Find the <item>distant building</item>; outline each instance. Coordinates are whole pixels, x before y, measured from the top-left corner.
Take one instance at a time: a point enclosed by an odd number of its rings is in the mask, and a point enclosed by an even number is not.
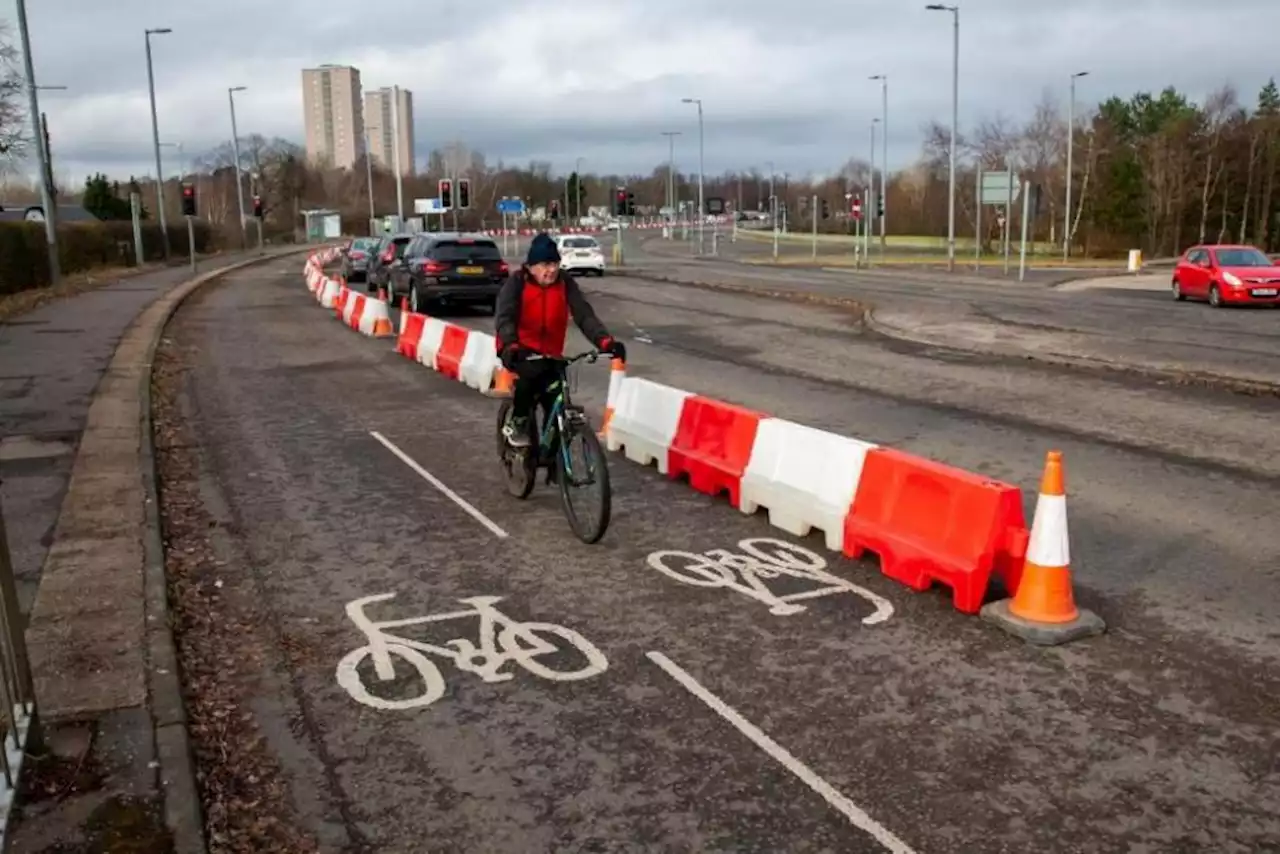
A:
[[[308,161],[314,165],[335,168],[352,168],[364,152],[363,132],[364,124],[360,71],[350,66],[324,65],[313,69],[304,69],[302,73],[305,140]]]
[[[398,87],[383,87],[366,93],[364,97],[364,125],[373,162],[378,166],[387,170],[394,170],[398,155],[401,174],[412,175],[416,173],[413,151],[415,146],[412,91]],[[393,110],[398,105],[398,115],[394,115]]]

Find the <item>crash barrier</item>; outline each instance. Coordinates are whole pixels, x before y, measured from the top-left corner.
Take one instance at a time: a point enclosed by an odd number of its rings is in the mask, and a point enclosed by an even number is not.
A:
[[[827,548],[855,559],[874,552],[883,575],[917,592],[939,584],[949,588],[955,610],[977,615],[1029,641],[1048,645],[1103,631],[1102,620],[1075,605],[1072,589],[1061,454],[1050,452],[1032,527],[1028,531],[1019,487],[872,442],[823,431],[754,410],[626,374],[623,364],[613,363],[602,435],[607,448],[641,465],[653,465],[668,478],[686,478],[691,487],[710,496],[726,495],[730,505],[749,515],[765,508],[770,524],[800,538],[820,530]],[[512,379],[500,365],[493,336],[402,309],[396,352],[489,395],[510,395]],[[376,323],[362,322],[364,316],[387,317],[386,303],[340,286],[334,309],[351,326],[372,337]],[[1010,597],[984,606],[996,579]],[[323,275],[318,283],[308,271],[308,287],[321,294],[330,289]]]

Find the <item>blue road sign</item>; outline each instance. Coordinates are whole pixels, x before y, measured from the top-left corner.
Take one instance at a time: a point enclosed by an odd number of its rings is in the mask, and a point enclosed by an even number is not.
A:
[[[511,214],[520,214],[525,212],[525,206],[523,200],[519,199],[501,199],[497,205],[497,209],[500,213]]]

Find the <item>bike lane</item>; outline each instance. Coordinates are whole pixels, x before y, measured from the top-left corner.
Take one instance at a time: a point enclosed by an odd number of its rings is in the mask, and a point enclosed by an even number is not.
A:
[[[681,678],[705,691],[699,670],[723,657],[743,657],[742,641],[756,632],[750,610],[726,607],[721,591],[699,604],[684,586],[645,566],[648,551],[732,546],[744,536],[734,519],[675,484],[658,483],[666,514],[649,517],[640,483],[648,474],[618,467],[615,527],[601,548],[586,547],[572,537],[553,492],[541,486],[525,504],[508,497],[498,477],[492,419],[498,405],[375,347],[314,313],[292,313],[297,293],[290,287],[252,288],[233,282],[184,309],[169,335],[191,347],[190,410],[207,455],[210,485],[224,496],[240,553],[240,573],[288,654],[273,666],[286,674],[282,687],[265,679],[251,702],[298,790],[314,790],[304,818],[337,848],[346,839],[382,851],[433,851],[670,850],[883,851],[884,826],[825,782],[783,743],[744,735],[760,719],[730,722],[735,710],[694,694]],[[550,624],[579,634],[586,653],[549,628],[505,639],[525,647],[553,641],[560,651],[521,664],[520,654],[492,665],[506,679],[486,682],[482,659],[427,653],[444,684],[444,696],[430,704],[390,710],[386,704],[421,698],[427,685],[400,649],[391,656],[395,678],[383,682],[368,655],[353,670],[339,664],[369,640],[344,609],[356,599],[389,594],[395,598],[368,604],[364,613],[374,621],[403,621],[468,610],[468,597],[500,596],[495,609],[515,622]],[[477,618],[385,628],[418,644],[483,643]],[[872,607],[850,595],[805,605],[859,636]],[[587,668],[598,650],[607,669],[574,682],[548,677]],[[340,683],[364,685],[379,701],[349,692]],[[487,640],[501,650],[501,631]],[[691,645],[685,628],[698,625]]]
[[[910,596],[879,577],[872,564],[841,561],[807,540],[802,547],[827,559],[830,573],[866,588],[797,601],[799,613],[742,590],[686,585],[652,566],[654,552],[750,554],[750,538],[795,539],[614,455],[610,459],[615,491],[614,522],[603,543],[589,548],[573,539],[553,491],[541,485],[527,503],[507,497],[495,458],[494,402],[392,354],[388,343],[368,341],[325,319],[287,277],[256,291],[233,284],[211,294],[192,318],[201,358],[192,380],[219,481],[236,513],[253,570],[293,649],[289,676],[313,726],[309,749],[332,774],[330,797],[345,804],[347,832],[382,850],[408,850],[429,833],[432,850],[743,850],[938,851],[1063,850],[1098,841],[1090,818],[1108,800],[1104,832],[1151,834],[1151,826],[1122,826],[1133,809],[1102,780],[1128,764],[1161,777],[1179,757],[1134,755],[1129,742],[1145,728],[1163,727],[1176,742],[1198,737],[1178,715],[1143,707],[1147,687],[1084,709],[1080,698],[1104,675],[1085,653],[1031,651],[952,611],[940,595]],[[607,671],[579,681],[548,681],[509,661],[512,680],[488,683],[443,656],[433,655],[447,688],[435,703],[397,711],[359,702],[338,683],[338,662],[368,641],[343,610],[354,599],[393,592],[397,599],[368,607],[376,620],[412,619],[462,609],[463,598],[499,594],[498,610],[517,621],[549,623],[575,631],[607,658]],[[421,693],[421,683],[404,662],[387,683],[365,661],[360,682],[378,696],[405,699]],[[435,624],[394,630],[435,643],[476,638],[474,625],[454,634]],[[605,372],[585,370],[583,401],[597,414]],[[1229,813],[1240,823],[1264,828],[1262,798]],[[800,592],[812,582],[755,572],[756,583]],[[582,667],[586,657],[569,649],[548,659],[558,671]],[[663,564],[678,574],[701,565],[687,557]],[[1165,803],[1192,803],[1196,798],[1175,786]],[[1236,736],[1250,742],[1258,735],[1245,725]]]

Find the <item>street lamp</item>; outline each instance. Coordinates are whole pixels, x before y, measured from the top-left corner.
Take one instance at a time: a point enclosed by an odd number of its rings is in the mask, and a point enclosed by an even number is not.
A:
[[[172,33],[171,28],[145,29],[144,34],[153,135],[153,142],[156,170],[157,206],[163,238],[162,243],[165,259],[168,260],[170,253],[169,237],[167,229],[167,220],[163,196],[163,177],[160,149],[151,45],[151,36]]]
[[[244,203],[241,176],[241,162],[238,144],[238,132],[235,113],[234,92],[244,91],[248,88],[244,86],[228,87],[228,93],[233,140],[233,152],[235,177],[238,201],[239,221],[242,238],[242,248],[247,248],[247,233],[245,221]]]
[[[48,182],[50,196],[55,207],[57,204],[57,190],[54,175],[54,167],[52,161],[51,141],[48,129],[46,114],[42,111],[40,115],[39,127],[40,139],[44,147],[44,165],[43,180]],[[38,85],[34,87],[39,91],[65,91],[69,88],[64,85]]]
[[[575,176],[574,197],[574,206],[575,220],[580,226],[581,220],[581,208],[582,184],[581,165],[583,158],[578,156],[575,160],[575,167],[574,172]]]
[[[663,131],[660,135],[667,136],[669,143],[669,153],[667,183],[667,191],[668,223],[675,223],[675,210],[676,204],[674,174],[674,138],[682,133],[678,131]]]
[[[698,240],[699,254],[703,254],[704,249],[703,245],[704,183],[704,145],[703,122],[703,104],[701,99],[683,98],[682,103],[697,105],[699,129],[699,172],[698,195]]]
[[[959,53],[959,7],[939,4],[928,4],[925,9],[935,11],[950,11],[953,16],[953,64],[952,87],[952,118],[950,139],[948,239],[948,270],[954,272],[955,262],[955,221],[956,199],[956,156],[958,116],[958,75]]]
[[[1072,224],[1072,214],[1071,209],[1072,201],[1073,155],[1074,125],[1074,106],[1076,99],[1075,90],[1075,83],[1077,79],[1088,75],[1089,71],[1082,71],[1070,75],[1070,94],[1068,110],[1067,144],[1066,197],[1066,212],[1064,226],[1063,249],[1063,261],[1068,261],[1070,245]]]
[[[48,177],[49,168],[44,144],[32,55],[24,0],[17,0],[17,11],[20,35],[24,58],[24,68],[35,138],[38,163],[41,173],[41,194],[45,223],[50,277],[51,283],[57,283],[60,278],[60,269],[56,227],[56,207]]]
[[[882,152],[881,175],[881,196],[879,200],[879,206],[884,210],[879,215],[881,249],[883,254],[887,245],[887,228],[886,224],[887,214],[887,149],[888,127],[887,123],[888,111],[888,99],[887,90],[888,76],[884,74],[878,74],[868,78],[873,81],[881,81],[882,85]]]
[[[881,118],[872,118],[870,125],[870,159],[871,163],[870,178],[871,191],[868,200],[869,205],[875,201],[875,195],[874,191],[875,179],[874,157],[875,153],[876,125],[881,122]],[[874,209],[868,209],[867,216],[868,227],[864,231],[863,249],[868,265],[870,265],[870,222],[875,213]]]

